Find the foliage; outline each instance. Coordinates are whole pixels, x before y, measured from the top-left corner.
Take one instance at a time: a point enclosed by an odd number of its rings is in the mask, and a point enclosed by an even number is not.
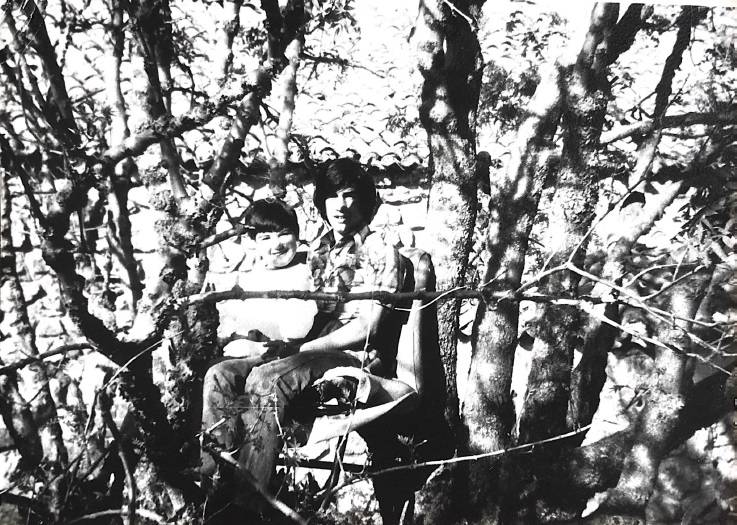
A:
[[[289,21],[289,9],[299,10],[300,2],[282,2],[280,34],[265,19],[271,1],[235,3],[181,0],[128,2],[88,0],[36,3],[28,0],[6,3],[0,53],[0,128],[4,201],[12,226],[3,238],[3,256],[14,263],[3,268],[0,331],[0,386],[3,396],[25,402],[1,405],[5,425],[0,429],[0,499],[41,521],[71,520],[98,511],[137,509],[184,523],[202,514],[201,492],[194,482],[198,464],[198,401],[204,372],[225,341],[214,305],[200,303],[181,309],[179,302],[249,267],[249,240],[233,232],[251,201],[275,189],[276,155],[291,93],[283,88],[285,60],[277,48],[291,43],[290,22],[304,38],[292,98],[294,113],[286,140],[286,199],[297,206],[303,233],[313,235],[320,222],[309,197],[312,174],[329,158],[354,155],[376,178],[385,204],[380,219],[399,244],[425,246],[437,227],[424,209],[429,194],[440,191],[419,109],[423,82],[413,48],[420,23],[413,6],[333,0],[308,1],[305,19]],[[478,156],[479,207],[465,273],[478,299],[463,302],[457,376],[460,404],[484,406],[481,420],[513,422],[499,432],[510,446],[518,438],[525,411],[552,412],[552,406],[525,404],[538,393],[561,386],[575,403],[576,373],[598,376],[580,395],[601,408],[566,428],[592,427],[583,444],[579,436],[528,461],[515,456],[487,471],[505,473],[498,481],[462,474],[460,520],[483,521],[491,504],[517,519],[578,519],[588,501],[616,502],[617,479],[628,479],[628,448],[649,426],[662,429],[662,435],[650,436],[656,481],[660,464],[682,461],[704,438],[699,428],[723,438],[722,410],[700,404],[699,390],[722,373],[722,396],[733,380],[737,210],[736,105],[735,11],[724,7],[691,12],[691,37],[666,91],[659,83],[682,21],[680,7],[655,5],[618,59],[604,67],[605,82],[587,99],[571,89],[557,106],[553,127],[524,142],[543,96],[557,88],[548,75],[553,63],[567,87],[575,86],[574,60],[592,23],[580,7],[557,10],[527,2],[486,5],[475,32],[484,60],[473,151],[488,152],[487,182]],[[511,386],[501,399],[477,399],[469,386],[474,372],[493,369],[479,343],[480,324],[477,312],[503,313],[514,303],[510,334],[490,333],[512,342],[513,365],[505,372]],[[572,254],[554,252],[578,219],[560,225],[560,196],[578,176],[591,181],[587,232]],[[376,518],[373,506],[343,514],[323,509],[310,478],[292,479],[289,471],[285,502],[324,523],[367,523]],[[528,384],[527,371],[538,363],[554,369],[541,350],[544,331],[555,323],[576,354],[564,368],[571,382]],[[717,487],[694,487],[689,497],[710,497],[727,509],[735,456],[732,442],[727,455],[708,450],[699,474]],[[529,219],[517,284],[510,287],[503,263],[503,234]],[[645,488],[648,517],[685,516],[689,509],[668,499],[668,490],[652,480]],[[505,182],[521,156],[538,193],[518,206]],[[22,454],[17,428],[42,436],[43,459],[35,464]],[[620,463],[584,464],[592,448],[612,444]],[[550,487],[549,468],[577,488],[564,497]],[[460,24],[469,11],[463,2],[445,3],[446,17]],[[465,437],[455,443],[458,455],[479,453]],[[663,372],[684,365],[671,393]],[[514,396],[515,418],[494,419]],[[667,124],[666,118],[693,114],[700,122]],[[38,355],[32,366],[2,368]],[[209,245],[213,235],[229,232],[230,239]],[[566,453],[585,467],[569,469]],[[641,407],[666,407],[654,417]],[[612,419],[627,431],[609,431]],[[237,28],[232,44],[225,35],[229,28]],[[701,411],[708,419],[680,417]],[[590,470],[602,476],[580,481]],[[13,407],[30,409],[31,420]],[[47,387],[53,403],[42,402]]]

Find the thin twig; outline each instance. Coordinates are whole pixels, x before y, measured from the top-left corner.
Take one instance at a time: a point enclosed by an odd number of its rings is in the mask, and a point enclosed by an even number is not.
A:
[[[88,514],[87,514],[66,522],[66,525],[72,525],[76,523],[93,520],[109,516],[126,516],[128,511],[121,509],[111,509]],[[164,524],[169,523],[167,519],[151,511],[144,509],[138,509],[136,512],[137,515],[159,524]]]
[[[122,436],[110,412],[111,400],[105,391],[99,391],[98,402],[103,420],[110,432],[113,439],[117,445],[118,454],[123,466],[126,478],[129,488],[129,500],[125,513],[128,525],[135,524],[137,500],[137,488],[129,460],[124,450]]]
[[[333,489],[333,494],[352,484],[362,481],[368,478],[374,478],[383,475],[396,472],[421,469],[421,468],[442,466],[451,464],[476,461],[493,457],[497,457],[516,452],[521,452],[531,450],[538,446],[572,437],[588,431],[592,424],[589,424],[576,430],[541,440],[494,451],[490,452],[466,456],[460,456],[443,460],[436,460],[397,466],[366,473],[366,476],[358,476]]]
[[[254,489],[258,495],[274,509],[292,521],[301,525],[306,525],[306,522],[292,509],[282,502],[272,496],[254,479],[252,474],[226,451],[223,450],[209,442],[203,441],[202,447],[219,460],[234,468],[238,475]]]
[[[38,362],[53,356],[77,350],[93,349],[96,347],[90,343],[76,343],[74,344],[63,345],[52,350],[42,353],[38,355],[25,358],[13,363],[0,367],[0,376],[5,375],[33,363]]]

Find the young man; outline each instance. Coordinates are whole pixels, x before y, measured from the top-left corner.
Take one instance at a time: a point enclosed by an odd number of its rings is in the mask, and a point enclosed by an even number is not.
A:
[[[393,305],[371,300],[344,303],[318,303],[319,311],[309,340],[301,344],[278,341],[266,344],[290,356],[253,368],[245,383],[245,408],[241,415],[242,426],[247,432],[236,445],[238,461],[265,490],[272,474],[280,446],[280,428],[285,419],[285,410],[296,397],[330,370],[339,367],[360,368],[370,363],[373,371],[379,373],[390,370],[396,349],[388,347],[389,333],[394,331],[388,318]],[[326,224],[326,230],[312,244],[308,258],[313,290],[351,292],[378,290],[397,292],[400,287],[400,256],[394,247],[386,244],[378,234],[371,232],[368,226],[378,204],[378,200],[373,179],[352,159],[340,159],[331,163],[325,172],[316,176],[314,202]],[[249,505],[253,493],[239,489],[235,503]],[[224,383],[233,382],[236,378],[224,376],[217,378]]]

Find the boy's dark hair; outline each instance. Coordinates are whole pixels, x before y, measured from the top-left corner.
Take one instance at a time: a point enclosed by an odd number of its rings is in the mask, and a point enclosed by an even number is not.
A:
[[[247,233],[251,238],[255,238],[256,234],[267,232],[279,232],[285,230],[295,234],[299,238],[299,228],[296,211],[283,202],[277,199],[262,199],[254,202],[246,211],[243,216],[243,223],[251,228]]]
[[[350,158],[341,158],[331,162],[324,171],[318,172],[315,178],[315,185],[313,201],[321,216],[326,219],[325,199],[335,195],[340,190],[351,188],[356,190],[360,207],[364,217],[369,221],[373,218],[377,204],[377,194],[373,179],[362,167],[358,162]]]

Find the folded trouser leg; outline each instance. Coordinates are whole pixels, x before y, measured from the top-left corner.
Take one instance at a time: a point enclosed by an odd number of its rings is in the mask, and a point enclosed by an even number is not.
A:
[[[261,362],[260,358],[250,358],[246,359],[231,359],[220,362],[210,367],[206,373],[203,384],[203,395],[202,428],[216,444],[226,450],[231,450],[236,447],[242,438],[239,434],[241,408],[236,401],[239,397],[243,395],[246,379],[253,368]],[[202,462],[201,472],[203,476],[212,477],[217,469],[217,463],[211,455],[203,449],[201,456]]]
[[[284,422],[285,409],[295,398],[324,374],[327,370],[339,366],[360,366],[360,361],[352,355],[338,351],[307,351],[260,366],[254,369],[246,380],[245,391],[249,400],[248,407],[242,414],[245,437],[239,456],[239,463],[251,473],[256,482],[265,490],[272,475],[281,444],[281,427]]]

